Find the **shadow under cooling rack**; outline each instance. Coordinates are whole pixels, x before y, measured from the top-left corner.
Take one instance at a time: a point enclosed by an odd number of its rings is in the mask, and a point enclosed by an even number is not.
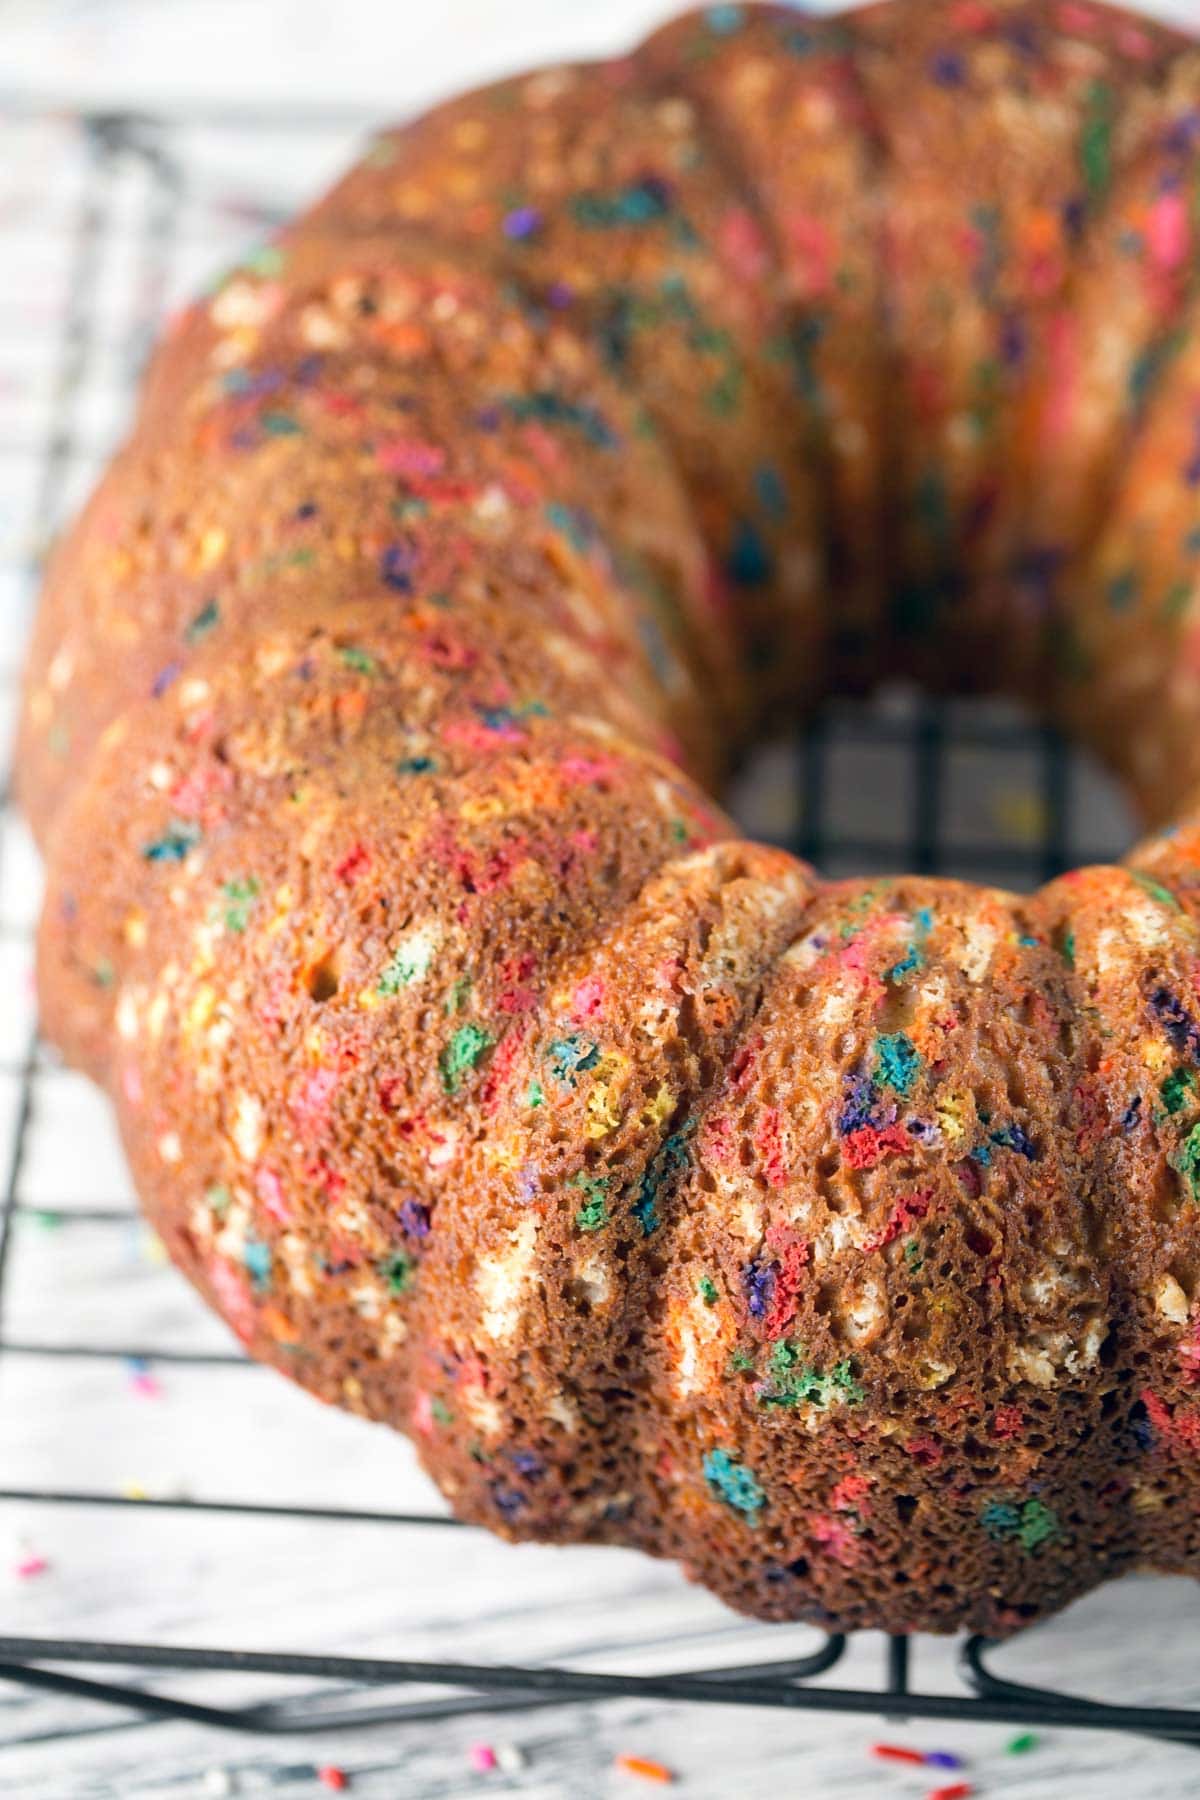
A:
[[[914,1641],[889,1639],[876,1686],[841,1686],[822,1681],[842,1664],[848,1642],[832,1634],[806,1655],[657,1674],[602,1673],[563,1666],[377,1658],[10,1635],[0,1637],[0,1679],[146,1714],[256,1732],[283,1733],[553,1706],[582,1699],[626,1698],[949,1720],[1113,1729],[1200,1744],[1200,1711],[1092,1702],[994,1674],[986,1640],[971,1638],[961,1652],[959,1692],[925,1692],[913,1683]],[[898,692],[870,704],[836,706],[793,743],[769,746],[743,774],[732,804],[756,835],[794,848],[835,876],[894,866],[918,873],[954,873],[1025,888],[1120,847],[1129,829],[1109,787],[1052,733],[1029,725],[1003,707],[938,705]],[[256,202],[209,200],[188,156],[196,132],[229,133],[251,164],[259,137],[343,133],[356,121],[339,116],[242,113],[171,121],[107,114],[59,122],[78,132],[84,168],[75,203],[61,228],[69,237],[68,301],[58,342],[48,423],[37,451],[36,538],[46,540],[118,431],[133,375],[163,311],[180,232],[205,239],[207,210],[261,226],[300,195],[273,194]],[[357,1526],[380,1530],[417,1555],[428,1534],[468,1531],[442,1515],[228,1500],[133,1499],[115,1490],[11,1485],[0,1489],[0,1508],[18,1508],[25,1519],[51,1513],[137,1511],[145,1518],[228,1517],[280,1529],[299,1522],[333,1535]],[[84,1335],[37,1342],[10,1335],[0,1310],[0,1356],[7,1363],[34,1361],[67,1377],[69,1364],[141,1355],[207,1376],[250,1366],[229,1351],[102,1343]],[[16,1115],[0,1204],[0,1302],[16,1226],[28,1211],[21,1182],[41,1085],[55,1077],[32,1043],[15,1074]],[[163,1692],[145,1679],[196,1672],[288,1678],[302,1685],[300,1696],[225,1707]],[[118,228],[137,273],[122,315],[99,310],[104,258]],[[128,1227],[126,1208],[72,1205],[58,1221],[71,1230]],[[137,214],[118,223],[115,198],[123,170],[141,172]],[[107,355],[108,367],[96,399],[96,368]]]

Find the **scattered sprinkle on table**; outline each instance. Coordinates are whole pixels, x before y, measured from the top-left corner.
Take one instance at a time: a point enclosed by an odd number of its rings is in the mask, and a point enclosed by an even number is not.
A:
[[[1006,1753],[1012,1755],[1024,1754],[1038,1747],[1039,1739],[1036,1733],[1029,1731],[1014,1736],[1006,1745]]]
[[[520,1746],[512,1743],[502,1743],[495,1747],[496,1762],[500,1771],[506,1774],[515,1774],[524,1769],[527,1763],[527,1758]]]
[[[344,1791],[350,1787],[350,1778],[344,1769],[334,1765],[323,1765],[317,1769],[318,1780],[328,1788],[334,1791]]]
[[[18,1578],[24,1580],[36,1578],[47,1572],[50,1567],[49,1560],[37,1552],[26,1547],[20,1550],[14,1566],[14,1571]]]
[[[926,1766],[948,1769],[958,1769],[964,1766],[963,1758],[952,1752],[941,1750],[936,1750],[925,1753],[923,1760]]]
[[[480,1742],[469,1746],[468,1757],[471,1768],[478,1773],[488,1773],[498,1768],[499,1764],[495,1749],[489,1744]]]
[[[621,1753],[616,1756],[614,1765],[617,1770],[644,1780],[664,1785],[672,1783],[675,1779],[674,1772],[665,1765],[652,1759],[628,1753]]]
[[[904,1746],[878,1743],[871,1746],[870,1754],[878,1759],[913,1765],[924,1765],[926,1759],[922,1753]]]
[[[141,1357],[131,1357],[127,1362],[130,1386],[133,1392],[145,1398],[160,1398],[163,1390],[160,1382],[152,1372],[146,1359]]]
[[[930,1790],[925,1800],[968,1800],[975,1790],[972,1784],[968,1782],[961,1782]]]

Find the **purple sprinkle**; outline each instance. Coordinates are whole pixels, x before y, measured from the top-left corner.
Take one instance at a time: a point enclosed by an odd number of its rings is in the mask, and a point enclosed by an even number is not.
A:
[[[536,1481],[544,1472],[542,1461],[533,1451],[512,1451],[510,1460],[517,1474],[531,1481]]]
[[[522,206],[516,208],[507,214],[503,222],[504,235],[511,240],[524,241],[536,235],[543,225],[543,215],[539,210],[531,206]]]
[[[1200,1054],[1200,1032],[1180,1000],[1164,987],[1159,987],[1148,997],[1151,1010],[1160,1021],[1169,1040],[1175,1048],[1181,1051],[1191,1050],[1193,1054]]]
[[[411,544],[398,543],[387,546],[381,558],[380,571],[384,582],[393,590],[407,595],[413,593],[413,581],[417,560],[415,549]]]
[[[950,51],[939,51],[930,61],[930,76],[937,84],[944,87],[957,87],[963,84],[966,74],[965,65],[961,57],[957,53]]]
[[[524,1509],[527,1503],[524,1495],[518,1490],[495,1483],[492,1488],[492,1496],[494,1503],[504,1518],[511,1520],[516,1518]]]
[[[777,1271],[775,1263],[764,1265],[756,1261],[748,1265],[742,1274],[742,1282],[746,1293],[748,1310],[751,1316],[760,1319],[766,1316],[770,1310],[774,1295]]]
[[[161,697],[168,689],[182,671],[182,663],[176,660],[169,663],[155,675],[151,688],[151,696],[156,699]]]
[[[564,310],[570,307],[574,302],[575,297],[574,290],[566,283],[560,280],[551,282],[546,291],[546,302],[553,310]]]
[[[946,1769],[958,1769],[964,1766],[963,1759],[953,1753],[946,1751],[933,1751],[924,1754],[924,1763],[929,1766]]]
[[[1010,368],[1017,368],[1024,363],[1027,353],[1027,334],[1024,322],[1017,314],[1008,314],[1003,319],[1000,332],[1000,355],[1005,365]]]
[[[1073,241],[1078,239],[1082,233],[1086,218],[1086,204],[1080,196],[1072,196],[1062,205],[1061,214],[1064,230],[1068,238]]]
[[[401,1205],[399,1212],[399,1220],[405,1232],[411,1237],[424,1238],[429,1234],[431,1217],[429,1206],[409,1197]]]

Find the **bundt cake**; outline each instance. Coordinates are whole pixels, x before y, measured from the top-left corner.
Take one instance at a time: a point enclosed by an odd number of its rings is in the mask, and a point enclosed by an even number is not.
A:
[[[170,1254],[250,1350],[325,1399],[406,1431],[457,1513],[512,1538],[616,1542],[675,1559],[732,1606],[770,1620],[1005,1633],[1133,1565],[1200,1575],[1200,54],[1185,37],[1084,0],[898,0],[830,22],[781,6],[710,5],[614,61],[510,79],[382,135],[335,189],[177,320],[151,364],[133,433],[52,562],[29,665],[17,766],[48,866],[39,981],[47,1035],[112,1093],[141,1201]],[[1013,691],[1092,745],[1122,775],[1154,834],[1118,866],[1080,869],[1028,897],[931,878],[824,881],[785,852],[748,843],[707,795],[749,737],[826,694],[898,672],[945,688]]]

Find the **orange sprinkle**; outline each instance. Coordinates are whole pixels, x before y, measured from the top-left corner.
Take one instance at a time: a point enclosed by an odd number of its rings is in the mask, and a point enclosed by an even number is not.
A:
[[[616,1756],[614,1766],[622,1772],[649,1781],[665,1785],[673,1783],[676,1778],[674,1772],[665,1765],[654,1760],[628,1753],[622,1753]]]

